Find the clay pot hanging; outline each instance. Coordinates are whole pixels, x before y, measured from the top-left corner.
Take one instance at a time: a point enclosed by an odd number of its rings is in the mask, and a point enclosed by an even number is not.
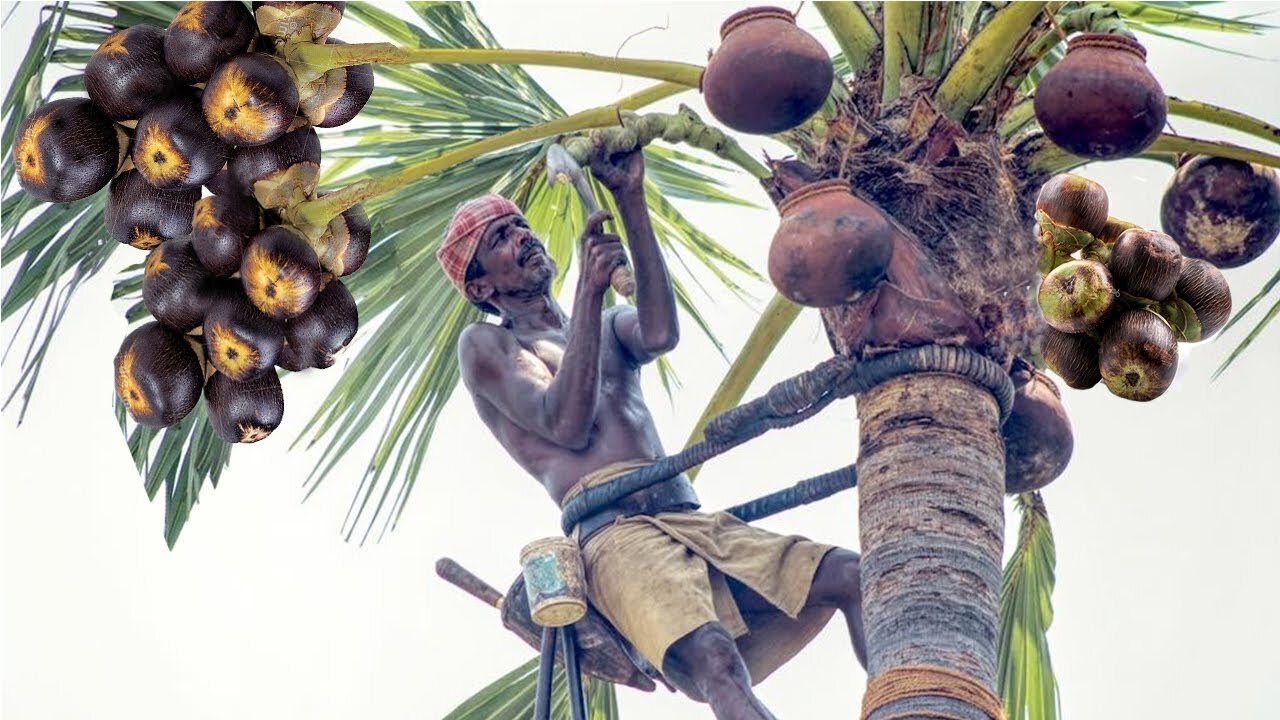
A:
[[[741,132],[760,134],[777,133],[796,127],[816,112],[829,95],[834,77],[833,65],[826,51],[816,39],[796,26],[793,15],[785,9],[774,7],[754,7],[732,14],[721,26],[721,45],[707,65],[701,80],[701,90],[711,113],[722,123]]]
[[[1037,120],[1051,141],[1073,154],[1093,159],[1113,159],[1135,155],[1155,141],[1166,122],[1166,98],[1161,86],[1145,65],[1146,51],[1137,41],[1121,35],[1098,33],[1085,33],[1069,39],[1067,55],[1047,73],[1038,85],[1033,103]]]
[[[779,207],[782,219],[771,244],[768,261],[769,276],[780,293],[799,304],[815,307],[834,306],[852,299],[871,289],[883,278],[892,254],[895,231],[885,216],[876,208],[852,194],[845,180],[825,180],[804,186],[786,197]]]

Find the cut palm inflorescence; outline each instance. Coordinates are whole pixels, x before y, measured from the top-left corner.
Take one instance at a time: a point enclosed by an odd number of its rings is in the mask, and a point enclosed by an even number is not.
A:
[[[1273,291],[1280,273],[1231,319],[1230,291],[1218,269],[1255,259],[1280,233],[1280,158],[1274,152],[1166,132],[1166,115],[1191,117],[1275,143],[1277,128],[1243,113],[1165,95],[1134,32],[1259,32],[1259,23],[1213,17],[1185,3],[821,3],[816,7],[841,52],[835,59],[783,9],[755,8],[731,16],[708,66],[500,47],[469,4],[413,3],[410,22],[363,3],[253,3],[104,3],[49,6],[4,104],[4,263],[21,261],[3,300],[4,318],[21,312],[34,337],[10,400],[28,401],[51,339],[76,292],[122,244],[147,252],[118,279],[113,297],[135,300],[125,316],[136,323],[116,357],[117,416],[150,498],[165,488],[165,538],[174,544],[206,480],[216,484],[236,443],[262,441],[281,423],[287,372],[330,367],[362,326],[366,335],[297,441],[324,445],[306,485],[313,491],[370,430],[378,436],[343,530],[362,540],[392,529],[420,475],[436,422],[458,382],[456,339],[480,314],[455,293],[433,258],[454,206],[482,192],[502,192],[521,207],[560,267],[568,267],[583,212],[565,187],[542,181],[545,149],[558,141],[577,161],[643,147],[647,158],[646,193],[659,242],[670,254],[697,260],[672,276],[682,311],[720,347],[711,322],[698,310],[699,274],[742,294],[736,279],[762,275],[688,220],[670,199],[746,204],[723,190],[715,174],[736,167],[756,179],[782,216],[767,270],[778,291],[689,437],[694,442],[712,416],[735,405],[803,306],[818,307],[834,352],[861,358],[913,344],[964,344],[1005,366],[1019,392],[1004,427],[985,409],[968,418],[973,435],[948,441],[985,449],[972,467],[941,468],[986,483],[951,497],[930,484],[938,504],[963,500],[992,537],[1002,530],[1001,491],[1016,494],[1024,526],[1000,583],[998,545],[966,547],[985,586],[963,602],[1000,641],[983,642],[959,664],[976,687],[999,692],[1009,718],[1056,718],[1058,702],[1045,636],[1051,616],[1054,544],[1039,489],[1061,474],[1071,454],[1071,427],[1047,366],[1077,390],[1103,382],[1117,395],[1142,401],[1159,397],[1176,373],[1177,342],[1195,342],[1235,322]],[[1169,160],[1179,166],[1163,201],[1161,233],[1108,216],[1105,191],[1067,173],[1083,163],[1137,156]],[[569,115],[523,68],[547,65],[648,77],[657,83],[635,95]],[[900,643],[888,621],[912,593],[866,536],[864,572],[892,579],[889,595],[867,597],[873,683],[890,669],[876,647]],[[718,122],[740,132],[767,134],[791,148],[794,158],[762,162],[690,110],[647,114],[645,106],[696,88]],[[449,717],[525,717],[532,702],[533,665],[525,665],[481,691]],[[882,414],[864,420],[889,440],[859,462],[882,463],[911,445]],[[889,474],[863,494],[863,517],[883,521],[879,498],[919,480]],[[342,22],[359,22],[388,41],[348,45],[331,36]],[[618,716],[610,685],[589,684],[592,717]],[[54,63],[77,70],[45,90],[40,80]],[[785,49],[772,67],[757,61],[763,41]],[[888,701],[867,711],[873,719],[905,708]],[[883,394],[868,393],[867,412],[886,407]],[[1231,358],[1277,314],[1278,302]],[[663,360],[657,367],[669,390],[674,370]],[[919,447],[947,447],[937,435]]]

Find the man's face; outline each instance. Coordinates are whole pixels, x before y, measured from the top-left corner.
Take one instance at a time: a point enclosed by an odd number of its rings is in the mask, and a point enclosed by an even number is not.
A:
[[[543,244],[531,230],[523,216],[515,214],[502,217],[490,223],[484,232],[476,251],[476,257],[485,272],[484,278],[500,293],[521,292],[543,292],[549,289],[551,281],[556,275],[556,265],[547,253]]]

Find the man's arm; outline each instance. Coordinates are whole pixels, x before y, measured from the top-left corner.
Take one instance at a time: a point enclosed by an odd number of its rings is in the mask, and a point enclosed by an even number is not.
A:
[[[554,376],[538,361],[531,358],[508,331],[493,326],[477,325],[468,328],[459,339],[459,359],[463,379],[473,394],[486,400],[517,425],[561,447],[573,450],[586,449],[595,420],[600,388],[601,303],[612,271],[626,260],[618,237],[599,233],[608,213],[600,212],[590,218],[583,239],[583,270],[580,275],[564,354],[560,367]]]
[[[674,348],[680,336],[673,289],[652,226],[644,193],[644,158],[641,149],[592,164],[593,173],[612,192],[620,212],[630,247],[636,284],[635,310],[622,309],[613,315],[613,329],[619,341],[637,364],[646,363]]]

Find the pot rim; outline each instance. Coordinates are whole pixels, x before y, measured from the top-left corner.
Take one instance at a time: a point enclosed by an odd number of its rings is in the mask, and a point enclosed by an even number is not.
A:
[[[1068,52],[1085,47],[1105,48],[1126,51],[1136,55],[1145,61],[1147,53],[1144,46],[1134,39],[1124,35],[1108,33],[1081,33],[1068,40]]]
[[[794,25],[796,20],[790,11],[780,7],[772,6],[758,6],[748,8],[737,12],[729,16],[722,24],[720,30],[721,41],[725,40],[730,32],[747,23],[754,20],[770,18],[783,20]]]
[[[796,205],[805,199],[830,192],[840,192],[852,196],[851,186],[848,180],[837,178],[817,181],[804,185],[788,195],[779,203],[778,207],[780,214],[785,214]]]

